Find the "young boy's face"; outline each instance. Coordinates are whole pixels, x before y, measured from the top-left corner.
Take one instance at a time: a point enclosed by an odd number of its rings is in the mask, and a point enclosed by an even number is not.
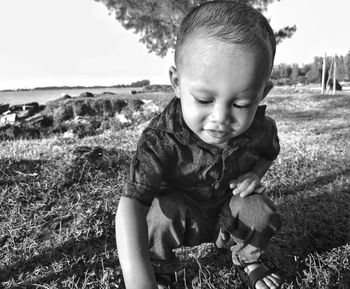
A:
[[[259,103],[268,91],[264,89],[270,73],[271,59],[255,49],[251,49],[244,45],[226,43],[219,40],[206,38],[199,35],[187,41],[182,49],[180,63],[178,68],[170,67],[170,77],[176,96],[180,98],[183,116],[184,120],[188,126],[200,139],[209,144],[219,147],[225,147],[230,138],[239,136],[247,130],[253,121]]]

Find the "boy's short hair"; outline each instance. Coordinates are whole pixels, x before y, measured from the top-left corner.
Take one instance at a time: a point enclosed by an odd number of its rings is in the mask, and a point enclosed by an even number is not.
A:
[[[267,19],[258,11],[249,5],[236,1],[214,1],[207,2],[195,8],[182,20],[178,34],[175,49],[175,65],[179,65],[182,49],[187,40],[197,32],[205,32],[210,37],[230,43],[237,44],[244,44],[257,49],[264,49],[271,57],[271,67],[273,62],[276,50],[276,42],[274,33]]]

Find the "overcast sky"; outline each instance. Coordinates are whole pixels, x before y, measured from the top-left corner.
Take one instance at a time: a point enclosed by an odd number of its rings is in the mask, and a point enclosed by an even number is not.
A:
[[[173,62],[173,54],[169,53],[167,57],[161,58],[149,53],[144,45],[138,42],[139,36],[130,31],[126,31],[114,18],[103,4],[90,0],[0,0],[0,89],[28,88],[41,86],[86,85],[103,85],[126,84],[143,79],[149,79],[153,83],[168,83],[168,68]],[[350,0],[281,0],[270,5],[266,16],[270,18],[272,27],[276,30],[286,25],[297,25],[297,31],[292,38],[286,40],[277,47],[276,63],[311,63],[314,56],[337,53],[344,55],[350,50],[349,26],[347,20],[350,9]]]

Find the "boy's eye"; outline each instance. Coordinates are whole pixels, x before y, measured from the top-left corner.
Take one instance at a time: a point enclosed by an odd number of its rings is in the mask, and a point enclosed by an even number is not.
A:
[[[207,105],[213,103],[213,100],[205,100],[197,98],[194,98],[196,102],[202,105]]]
[[[239,109],[249,109],[251,105],[252,104],[244,105],[233,104],[233,106]]]

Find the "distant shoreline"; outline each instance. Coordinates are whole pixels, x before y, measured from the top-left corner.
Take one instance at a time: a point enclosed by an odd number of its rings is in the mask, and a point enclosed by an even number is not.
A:
[[[119,85],[105,86],[98,85],[94,86],[54,86],[42,87],[28,88],[12,89],[8,89],[0,90],[0,92],[11,92],[26,91],[45,90],[55,90],[74,89],[93,89],[112,88],[121,88],[136,87],[130,84],[126,85],[127,84],[117,84]]]
[[[79,86],[81,85],[73,86],[46,86],[44,87],[26,88],[10,89],[0,90],[0,92],[14,92],[27,91],[54,90],[75,89],[94,89],[115,88],[122,88],[135,87],[135,88],[139,87],[143,87],[149,85],[150,85],[150,81],[146,79],[138,81],[137,81],[130,84],[120,84],[108,86],[99,85],[89,86]]]

